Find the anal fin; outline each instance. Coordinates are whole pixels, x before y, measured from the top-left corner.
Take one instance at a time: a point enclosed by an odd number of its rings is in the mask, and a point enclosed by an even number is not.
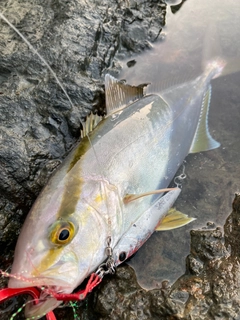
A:
[[[171,208],[168,212],[167,214],[159,224],[156,229],[156,231],[163,231],[170,230],[181,227],[197,219],[189,217],[181,212],[176,210],[175,208]]]

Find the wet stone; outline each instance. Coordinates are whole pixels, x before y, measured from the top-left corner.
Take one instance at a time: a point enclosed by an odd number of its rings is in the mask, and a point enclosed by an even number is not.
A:
[[[240,194],[236,194],[233,203],[233,210],[232,212],[227,219],[224,226],[225,236],[225,244],[231,251],[231,255],[234,256],[240,256],[240,240],[239,236],[240,224]]]
[[[63,84],[75,106],[71,106],[65,95],[43,63],[28,47],[18,35],[5,23],[1,20],[0,27],[0,92],[0,133],[1,137],[0,160],[1,179],[0,184],[0,203],[4,208],[0,213],[1,220],[14,216],[20,230],[23,218],[19,224],[18,212],[20,207],[25,218],[34,201],[58,163],[63,160],[74,145],[78,142],[81,126],[80,122],[92,110],[101,114],[105,114],[104,75],[108,69],[117,74],[121,67],[119,57],[123,58],[130,57],[132,53],[140,52],[149,48],[148,36],[150,27],[161,31],[164,21],[157,19],[164,12],[157,1],[115,1],[80,1],[71,0],[63,3],[58,1],[48,2],[37,0],[23,2],[18,0],[2,0],[1,5],[6,16],[23,34],[51,66]],[[1,246],[6,252],[15,245],[17,236],[13,236],[8,243],[2,241]],[[3,234],[2,240],[8,231],[2,230]]]
[[[119,1],[46,1],[34,0],[28,1],[2,0],[1,5],[5,14],[40,52],[52,67],[63,83],[74,104],[73,108],[42,62],[34,55],[17,35],[4,23],[0,23],[0,132],[1,136],[0,161],[1,178],[0,183],[0,242],[1,250],[0,269],[8,270],[12,263],[14,247],[23,222],[32,204],[52,173],[78,141],[80,133],[80,121],[92,110],[102,114],[105,113],[103,76],[108,70],[117,75],[121,66],[118,58],[128,58],[130,62],[133,54],[151,48],[151,42],[156,41],[165,22],[166,5],[160,1],[123,0]],[[240,196],[236,195],[233,204],[233,211],[227,219],[223,230],[210,223],[203,229],[191,231],[191,251],[186,260],[186,272],[171,286],[165,281],[158,288],[148,291],[143,290],[138,284],[133,270],[127,265],[119,266],[114,276],[107,276],[85,301],[55,310],[57,319],[114,320],[130,320],[137,319],[168,320],[179,319],[183,320],[240,319],[240,257]],[[2,320],[8,320],[13,313],[24,304],[23,298],[1,305],[0,316]],[[7,286],[4,277],[1,281],[1,287]],[[15,319],[24,319],[23,311]],[[198,186],[201,195],[206,191]]]
[[[176,282],[171,285],[167,281],[163,281],[159,288],[147,291],[141,289],[138,285],[132,269],[126,265],[120,266],[117,270],[116,275],[112,276],[105,280],[94,294],[96,300],[97,310],[101,315],[99,319],[181,319],[187,320],[234,319],[240,319],[240,280],[239,254],[234,255],[238,246],[238,241],[230,242],[234,235],[230,232],[238,229],[238,219],[232,219],[232,215],[240,215],[240,196],[236,195],[233,206],[233,211],[227,219],[224,229],[226,233],[225,236],[222,229],[209,222],[205,228],[191,231],[191,251],[189,255],[186,259],[186,272]],[[226,238],[231,246],[231,252],[225,247]]]
[[[158,33],[163,27],[165,14],[163,10],[166,6],[162,1],[124,1],[88,1],[51,1],[33,0],[29,1],[9,0],[1,0],[1,11],[23,34],[45,59],[56,73],[73,102],[73,107],[44,64],[9,26],[1,20],[0,25],[0,132],[1,139],[0,154],[0,244],[1,250],[0,269],[9,270],[13,259],[13,252],[22,224],[34,201],[52,173],[67,155],[74,145],[79,141],[81,122],[92,110],[100,114],[105,114],[104,75],[109,71],[117,75],[122,67],[119,58],[128,58],[132,61],[132,54],[151,48],[150,40],[156,41]],[[57,311],[60,319],[73,319],[73,312],[67,307]],[[0,319],[7,320],[20,305],[1,314]],[[80,305],[81,313],[90,317],[93,311],[89,311],[87,303]],[[150,37],[150,29],[155,30],[156,38]],[[17,315],[17,319],[24,319],[23,311]],[[130,280],[123,278],[121,286]]]

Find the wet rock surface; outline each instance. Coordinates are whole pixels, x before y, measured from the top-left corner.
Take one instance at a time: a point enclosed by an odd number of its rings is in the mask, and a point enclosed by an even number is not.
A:
[[[0,5],[1,11],[22,33],[46,60],[60,79],[73,103],[72,106],[54,78],[40,59],[34,54],[17,34],[1,19],[0,24],[0,132],[1,136],[0,163],[1,176],[0,183],[0,245],[4,256],[0,269],[6,269],[9,265],[20,228],[32,204],[52,173],[79,139],[81,122],[91,110],[103,114],[105,109],[104,84],[104,75],[109,69],[116,73],[120,69],[119,58],[151,48],[151,42],[156,40],[164,23],[166,5],[158,1],[89,1],[36,1],[11,1],[3,0]]]
[[[72,106],[66,96],[42,61],[33,53],[23,41],[1,18],[0,21],[0,160],[1,177],[0,182],[0,246],[1,250],[0,269],[9,270],[13,257],[13,252],[22,224],[34,201],[52,173],[62,161],[79,139],[81,122],[91,110],[101,114],[105,113],[104,76],[109,69],[115,75],[120,69],[119,59],[129,57],[134,54],[151,48],[151,43],[157,40],[165,20],[166,4],[161,1],[122,1],[81,1],[77,0],[65,1],[39,1],[1,0],[0,10],[10,21],[29,41],[45,59],[57,75],[73,103]],[[9,319],[9,313],[1,314],[1,319]],[[6,279],[1,279],[1,287],[6,286]],[[7,309],[5,304],[2,309]],[[60,317],[65,319],[67,315]]]
[[[131,60],[131,53],[137,53],[151,48],[151,43],[158,39],[164,22],[166,6],[160,1],[71,1],[34,1],[28,2],[2,0],[0,5],[3,12],[40,52],[51,66],[60,79],[75,106],[71,105],[53,77],[42,63],[13,31],[4,22],[0,22],[0,130],[1,137],[0,158],[1,177],[0,182],[0,244],[1,250],[0,269],[6,270],[12,263],[13,251],[21,226],[32,204],[51,174],[79,139],[80,123],[91,110],[104,113],[104,93],[103,76],[109,70],[116,75],[120,68],[119,59],[127,57]],[[209,223],[205,229],[191,231],[191,251],[186,261],[186,273],[171,286],[166,280],[155,290],[145,291],[138,285],[134,272],[128,265],[120,266],[115,275],[106,277],[103,281],[86,300],[72,307],[58,308],[56,312],[57,319],[77,319],[124,319],[128,320],[139,319],[240,319],[239,292],[239,239],[240,196],[236,195],[233,205],[233,211],[227,220],[223,230]],[[1,305],[0,318],[6,320],[24,303],[24,298],[18,298]],[[15,315],[15,319],[24,319],[23,312]],[[2,278],[1,287],[6,286],[6,279]],[[133,65],[134,61],[130,61],[129,68]]]
[[[127,265],[123,265],[117,268],[115,275],[106,277],[96,290],[91,294],[87,300],[77,307],[76,312],[81,319],[121,320],[122,319],[131,320],[136,319],[171,320],[178,319],[185,320],[240,319],[240,301],[239,297],[240,293],[239,241],[240,195],[236,194],[233,204],[233,211],[228,217],[224,226],[224,231],[221,227],[216,227],[213,223],[209,223],[201,229],[191,231],[191,248],[190,253],[186,259],[186,272],[170,286],[169,281],[163,281],[161,285],[155,289],[147,291],[143,289],[139,286],[133,269]],[[56,315],[63,311],[57,310]]]
[[[209,222],[206,227],[199,230],[191,230],[191,250],[189,255],[186,260],[186,272],[174,284],[170,286],[167,281],[162,282],[160,288],[147,291],[138,286],[132,269],[127,265],[118,268],[116,276],[106,280],[101,286],[95,294],[96,298],[96,311],[100,314],[99,319],[185,319],[201,319],[205,320],[216,319],[240,319],[240,281],[239,234],[240,204],[240,195],[236,194],[233,204],[233,210],[227,219],[223,229]]]
[[[157,288],[149,291],[142,289],[138,283],[134,270],[126,264],[118,267],[115,275],[106,276],[98,287],[90,294],[86,300],[56,309],[55,312],[57,319],[113,320],[154,319],[171,320],[175,319],[188,320],[234,319],[240,319],[240,280],[239,235],[240,205],[240,194],[236,194],[233,203],[233,211],[227,218],[223,229],[209,222],[206,226],[201,229],[191,231],[191,248],[190,253],[186,259],[186,272],[171,285],[167,280],[162,282]],[[3,319],[10,319],[4,315],[12,314],[14,309],[24,304],[24,298],[6,302],[3,306],[7,312],[3,315]],[[16,319],[24,319],[21,313]]]

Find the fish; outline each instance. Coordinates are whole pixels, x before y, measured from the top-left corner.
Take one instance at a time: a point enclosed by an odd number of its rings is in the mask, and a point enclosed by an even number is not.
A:
[[[102,119],[95,115],[90,114],[83,127],[81,141],[70,153],[53,175],[36,200],[25,221],[17,242],[9,283],[9,288],[22,288],[32,286],[47,288],[56,293],[70,293],[78,286],[107,259],[106,248],[110,246],[116,267],[137,251],[156,229],[164,230],[164,219],[180,192],[179,188],[174,188],[164,195],[161,194],[169,185],[183,161],[188,154],[217,148],[220,144],[211,137],[208,128],[208,114],[211,96],[211,80],[221,74],[225,63],[219,58],[208,63],[202,74],[195,79],[174,86],[157,93],[151,93],[151,84],[146,94],[144,86],[132,86],[117,80],[110,75],[106,75],[105,82],[107,116]],[[28,303],[25,309],[26,317],[38,317],[57,307],[61,302],[52,297],[48,297],[36,305]],[[192,221],[189,217],[178,223],[171,212],[171,219],[177,223],[169,223],[167,218],[167,230]]]
[[[27,217],[17,242],[8,288],[23,288],[31,286],[48,289],[48,293],[69,294],[77,287],[108,258],[108,249],[113,259],[112,269],[116,267],[135,253],[155,230],[167,230],[182,226],[194,220],[177,211],[169,211],[180,193],[180,188],[167,188],[177,172],[187,154],[218,148],[220,144],[211,137],[208,128],[208,114],[211,96],[211,80],[220,75],[225,67],[225,61],[217,58],[207,64],[202,74],[195,79],[163,89],[155,84],[133,86],[120,81],[107,74],[105,78],[106,105],[107,115],[103,118],[90,114],[83,125],[80,143],[74,148],[51,178],[37,199]],[[26,317],[40,317],[57,307],[62,302],[50,296],[43,290],[40,304],[27,303],[25,310]],[[9,24],[20,36],[25,39],[15,27]],[[34,50],[40,59],[46,64],[45,60]],[[0,17],[9,23],[1,13]],[[53,74],[58,83],[57,77]]]

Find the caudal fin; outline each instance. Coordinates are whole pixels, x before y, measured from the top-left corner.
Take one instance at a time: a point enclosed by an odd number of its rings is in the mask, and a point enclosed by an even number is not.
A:
[[[208,129],[208,116],[211,97],[211,86],[210,84],[207,90],[204,95],[202,103],[201,113],[197,129],[190,149],[189,153],[195,153],[214,149],[219,147],[220,143],[213,139]]]

